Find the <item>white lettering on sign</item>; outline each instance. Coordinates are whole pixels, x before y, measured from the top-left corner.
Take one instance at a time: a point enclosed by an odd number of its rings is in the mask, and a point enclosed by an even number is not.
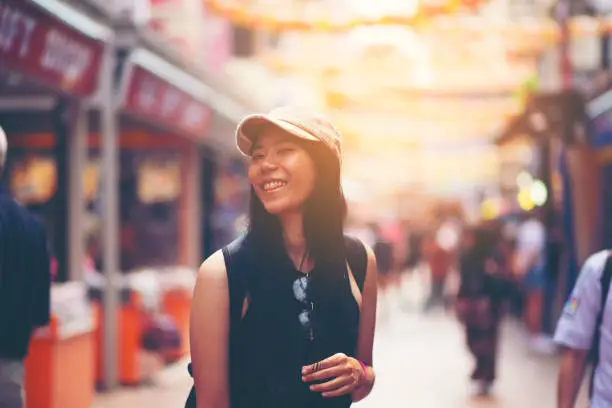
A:
[[[82,76],[89,66],[92,59],[92,53],[89,48],[56,30],[52,30],[47,33],[45,40],[45,47],[40,62],[42,67],[58,74],[69,80],[76,80],[82,77]]]
[[[167,88],[164,94],[162,105],[162,114],[165,118],[171,116],[178,107],[181,100],[181,92],[176,89],[172,88]]]
[[[153,80],[147,77],[143,77],[137,86],[137,96],[136,94],[137,104],[138,108],[146,112],[150,112],[154,106],[155,102],[155,97],[157,89],[157,83]]]
[[[181,122],[184,126],[192,128],[196,128],[203,122],[206,117],[207,113],[206,109],[201,105],[195,101],[191,101],[185,108],[182,113],[181,118]]]
[[[37,24],[35,19],[25,14],[6,5],[0,5],[0,51],[7,53],[16,50],[20,58],[26,57],[29,53],[32,36]]]

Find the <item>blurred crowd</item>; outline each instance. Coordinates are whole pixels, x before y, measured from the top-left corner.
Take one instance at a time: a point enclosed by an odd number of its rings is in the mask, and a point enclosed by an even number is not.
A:
[[[384,222],[354,223],[348,233],[358,236],[373,248],[378,263],[380,296],[379,317],[383,323],[396,311],[408,312],[415,308],[406,294],[406,286],[418,282],[426,293],[418,308],[421,313],[428,314],[438,308],[455,315],[465,327],[468,348],[474,355],[477,365],[472,377],[477,383],[477,392],[487,394],[495,377],[498,326],[504,316],[510,316],[521,321],[525,329],[525,347],[531,351],[542,354],[554,354],[557,348],[545,328],[547,272],[545,259],[546,233],[540,209],[490,221],[469,222],[459,214],[440,214],[427,222],[420,222],[398,219]]]

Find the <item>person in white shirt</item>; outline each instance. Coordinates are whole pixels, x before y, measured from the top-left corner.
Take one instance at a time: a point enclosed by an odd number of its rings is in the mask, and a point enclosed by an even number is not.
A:
[[[546,280],[546,262],[545,258],[546,240],[546,229],[540,218],[541,212],[537,209],[528,214],[527,218],[519,227],[517,232],[515,269],[518,276],[522,281],[522,285],[525,298],[523,312],[526,326],[530,336],[529,343],[530,347],[536,350],[544,352],[550,350],[550,343],[542,333],[542,322],[544,295]]]
[[[583,381],[585,370],[590,352],[595,352],[595,370],[592,379],[590,408],[612,408],[612,301],[604,289],[605,284],[609,290],[612,273],[612,251],[602,251],[593,255],[585,262],[571,295],[567,301],[557,327],[554,339],[562,348],[562,353],[558,383],[558,408],[574,408],[580,387]]]

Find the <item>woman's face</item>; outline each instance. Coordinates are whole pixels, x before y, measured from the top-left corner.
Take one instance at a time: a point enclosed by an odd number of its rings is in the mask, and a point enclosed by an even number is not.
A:
[[[314,189],[316,173],[314,162],[311,157],[301,146],[296,139],[288,135],[280,129],[270,126],[261,133],[253,149],[249,169],[249,178],[256,194],[263,204],[264,208],[271,214],[279,215],[285,213],[300,210]]]

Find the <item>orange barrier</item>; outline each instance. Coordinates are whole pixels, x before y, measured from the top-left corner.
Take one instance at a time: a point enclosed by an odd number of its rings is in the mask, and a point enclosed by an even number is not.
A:
[[[48,327],[36,331],[31,342],[28,356],[25,362],[25,391],[27,408],[87,408],[92,406],[95,393],[94,386],[94,332],[88,329],[72,335],[63,335],[57,317],[53,316]],[[94,329],[97,322],[94,316]]]
[[[177,325],[181,336],[181,348],[170,354],[169,359],[176,360],[189,355],[189,320],[192,294],[186,290],[176,289],[167,291],[163,294],[162,307],[163,311],[171,317],[173,318]]]

